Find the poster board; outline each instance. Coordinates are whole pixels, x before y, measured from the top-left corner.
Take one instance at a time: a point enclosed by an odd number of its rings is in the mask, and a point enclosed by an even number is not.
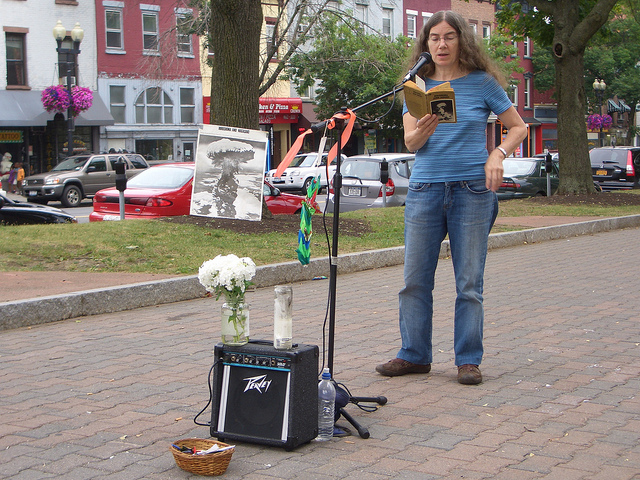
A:
[[[195,171],[190,209],[190,215],[246,220],[260,221],[262,214],[263,183],[266,161],[268,136],[266,131],[254,130],[223,126],[204,124],[199,131],[195,162]]]

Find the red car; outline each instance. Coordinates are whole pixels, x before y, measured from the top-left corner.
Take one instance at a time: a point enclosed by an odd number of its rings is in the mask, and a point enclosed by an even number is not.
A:
[[[124,192],[125,202],[125,219],[156,218],[160,217],[189,215],[193,180],[195,169],[195,163],[168,163],[151,167],[130,179]],[[97,192],[93,200],[93,211],[88,219],[92,222],[107,220],[120,220],[119,199],[119,192],[115,187],[101,190]],[[273,214],[295,214],[301,211],[302,196],[283,193],[265,181],[263,188],[263,195],[268,208]],[[320,211],[316,205],[316,212]]]

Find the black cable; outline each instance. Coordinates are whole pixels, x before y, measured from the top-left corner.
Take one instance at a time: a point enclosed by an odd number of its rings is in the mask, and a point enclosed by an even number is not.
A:
[[[355,405],[362,410],[366,412],[373,412],[378,410],[378,406],[374,405],[361,405],[357,398],[352,395],[348,388],[342,383],[337,382],[337,384],[344,389],[347,394],[349,398],[349,402]]]
[[[401,86],[403,85],[399,84],[394,86],[392,92],[393,92],[393,96],[391,104],[388,110],[383,114],[377,118],[372,120],[369,120],[363,117],[359,117],[356,113],[356,119],[364,123],[377,123],[384,118],[390,114],[395,105],[396,97],[396,92],[400,91],[402,90]]]
[[[213,398],[213,392],[212,383],[211,379],[214,368],[218,363],[217,359],[213,364],[208,374],[208,377],[209,399],[207,403],[203,409],[195,416],[193,421],[197,425],[210,427],[212,423],[199,423],[197,420],[200,415],[207,409],[212,402]]]

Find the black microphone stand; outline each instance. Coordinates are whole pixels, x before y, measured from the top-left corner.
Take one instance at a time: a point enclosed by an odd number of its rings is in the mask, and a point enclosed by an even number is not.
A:
[[[342,134],[344,130],[344,114],[334,120],[337,130],[336,172],[334,178],[334,208],[332,244],[330,254],[329,299],[329,328],[327,365],[336,384],[336,391],[342,390],[348,398],[348,403],[376,403],[384,406],[387,402],[387,398],[383,396],[371,397],[360,397],[352,396],[337,385],[333,373],[334,350],[335,344],[335,329],[336,321],[335,317],[336,305],[337,275],[340,204],[340,200],[342,184],[341,164],[342,156]],[[369,431],[363,427],[350,415],[346,412],[344,407],[339,407],[339,413],[356,428],[361,438],[369,438]],[[403,89],[402,85],[409,79],[405,79],[400,86],[389,92],[352,109],[352,112],[362,109],[390,96],[395,94]],[[311,126],[312,131],[324,130],[328,121]],[[346,114],[347,108],[342,106],[341,113]]]

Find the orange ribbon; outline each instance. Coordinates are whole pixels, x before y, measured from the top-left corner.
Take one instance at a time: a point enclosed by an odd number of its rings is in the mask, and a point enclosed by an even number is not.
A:
[[[305,132],[298,136],[282,161],[278,166],[274,175],[276,177],[280,177],[284,171],[290,164],[299,151],[302,146],[304,139],[307,134],[312,133],[312,129],[307,129]],[[348,141],[352,132],[356,117],[354,113],[348,109],[344,112],[337,113],[327,122],[327,128],[331,129],[335,128],[335,119],[344,120],[348,119],[348,123],[343,132],[341,139],[341,145],[344,146]],[[327,165],[331,164],[332,160],[336,157],[338,144],[336,143],[329,152],[327,161]]]

